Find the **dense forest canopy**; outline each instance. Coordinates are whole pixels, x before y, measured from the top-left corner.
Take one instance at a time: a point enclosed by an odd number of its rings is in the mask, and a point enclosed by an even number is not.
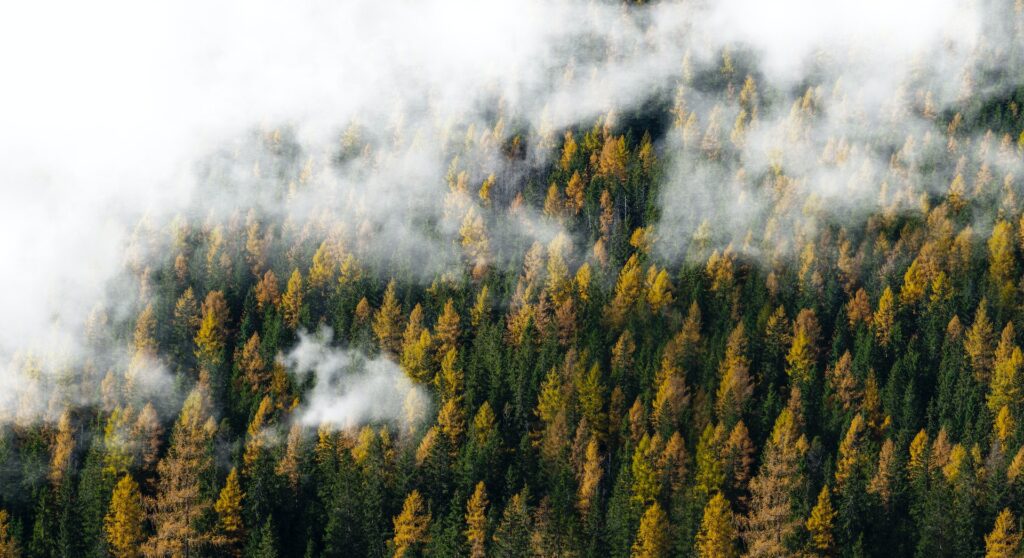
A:
[[[396,63],[408,84],[332,121],[265,120],[187,161],[188,197],[132,215],[120,258],[81,320],[48,315],[46,336],[0,334],[0,557],[636,556],[1022,556],[1024,548],[1024,115],[1024,3],[996,0],[953,5],[956,25],[877,44],[821,41],[764,44],[762,35],[724,27],[735,14],[696,0],[651,5],[557,3],[542,31],[514,36],[536,41],[525,57],[489,60],[482,71],[458,78],[459,55],[427,70]],[[433,80],[435,74],[480,86],[472,96]],[[799,63],[781,63],[781,47],[800,49]],[[551,28],[579,19],[560,37]]]

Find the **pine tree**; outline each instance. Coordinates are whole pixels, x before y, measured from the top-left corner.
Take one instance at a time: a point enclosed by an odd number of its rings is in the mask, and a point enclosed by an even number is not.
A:
[[[964,340],[964,346],[970,358],[971,365],[976,379],[981,382],[988,382],[992,371],[993,355],[995,340],[994,330],[987,314],[987,302],[983,299],[978,305],[974,321]]]
[[[276,276],[272,270],[267,270],[254,287],[258,310],[262,312],[271,307],[277,307],[280,303],[280,297],[278,281]]]
[[[892,330],[895,319],[895,308],[896,302],[892,291],[890,287],[886,286],[879,300],[878,306],[873,319],[873,323],[875,335],[878,340],[883,347],[888,347],[891,341]]]
[[[647,289],[647,302],[652,312],[656,314],[660,313],[663,309],[672,305],[674,298],[672,294],[673,286],[666,270],[663,269],[655,274],[649,274],[648,280],[646,285]],[[652,266],[651,271],[655,270]]]
[[[597,439],[591,438],[587,444],[582,472],[577,492],[577,507],[585,516],[591,511],[603,474],[602,458],[600,454]]]
[[[725,479],[724,465],[720,445],[722,441],[719,436],[725,431],[708,424],[704,429],[698,442],[696,450],[696,472],[694,482],[694,490],[702,500],[708,498],[721,489]]]
[[[255,331],[242,348],[241,353],[236,356],[236,360],[243,379],[251,394],[255,395],[263,393],[270,379],[270,374],[266,367],[266,364],[261,354],[261,338]]]
[[[49,475],[52,486],[57,487],[62,483],[72,466],[72,458],[75,446],[70,414],[70,410],[65,410],[59,419],[57,431],[53,445]]]
[[[253,558],[278,558],[277,544],[277,537],[275,536],[272,518],[268,517],[261,528],[257,545],[253,554]]]
[[[334,282],[335,274],[339,265],[337,259],[337,249],[329,238],[322,242],[313,256],[311,265],[307,274],[308,280],[308,287],[310,291],[319,291]]]
[[[1012,344],[1012,327],[1008,327],[1007,330],[1009,334],[996,352],[996,356],[991,376],[990,392],[987,398],[987,405],[990,412],[995,416],[1003,406],[1008,406],[1011,413],[1019,409],[1024,401],[1024,378],[1021,378],[1021,368],[1024,364],[1024,355],[1019,347]]]
[[[852,420],[845,436],[840,445],[835,476],[837,487],[841,487],[859,475],[864,468],[866,455],[864,447],[865,441],[865,425],[862,415],[858,414]]]
[[[745,509],[747,486],[752,473],[751,468],[754,462],[755,454],[755,449],[748,430],[744,422],[740,420],[733,428],[722,450],[722,460],[728,494],[732,494],[740,506],[741,510]]]
[[[646,506],[655,501],[660,492],[660,476],[657,465],[657,457],[661,451],[661,436],[656,434],[653,438],[645,433],[634,451],[631,464],[632,487],[633,499],[638,505]]]
[[[614,297],[607,310],[607,315],[612,324],[618,326],[622,324],[629,313],[641,296],[642,287],[641,272],[637,258],[634,254],[629,258],[620,271],[616,284]]]
[[[583,206],[584,202],[585,186],[579,172],[575,171],[570,178],[565,188],[566,206],[569,212],[573,215],[578,215]]]
[[[786,357],[787,368],[786,370],[797,386],[805,385],[811,381],[814,375],[814,369],[816,361],[816,346],[817,336],[812,328],[803,327],[798,320],[794,325],[794,333],[789,351]]]
[[[578,149],[578,145],[571,131],[566,131],[564,137],[563,145],[560,160],[560,166],[563,171],[568,171],[571,166]]]
[[[599,171],[601,175],[618,179],[620,181],[625,181],[626,168],[628,153],[624,136],[615,137],[613,136],[608,136],[603,146],[600,157],[599,167]]]
[[[716,398],[716,406],[719,418],[724,424],[730,427],[738,421],[741,417],[747,402],[753,394],[754,387],[749,372],[750,363],[746,355],[747,347],[747,340],[743,324],[741,321],[734,329],[728,339],[725,356],[719,365],[720,382]]]
[[[1015,288],[1014,280],[1016,273],[1012,227],[1006,220],[999,220],[995,225],[987,244],[990,252],[989,265],[989,275],[999,297],[999,301],[1004,304],[1009,303],[1012,299]]]
[[[460,333],[460,317],[457,311],[456,312],[453,299],[448,299],[435,325],[434,334],[433,338],[436,345],[436,355],[437,361],[441,361],[448,352],[454,349],[458,350],[458,345]]]

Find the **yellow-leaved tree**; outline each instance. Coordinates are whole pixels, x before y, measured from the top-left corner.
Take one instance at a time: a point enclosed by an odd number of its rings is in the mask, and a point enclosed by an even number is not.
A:
[[[1021,534],[1018,530],[1017,522],[1012,512],[1006,507],[997,517],[993,529],[985,538],[985,558],[1015,558],[1021,556]]]
[[[145,512],[139,487],[133,478],[126,474],[118,482],[115,486],[108,511],[104,519],[104,530],[106,537],[108,551],[116,558],[135,558],[140,556],[140,545],[144,539],[143,524],[145,517]]]
[[[230,472],[214,506],[217,517],[218,543],[226,554],[232,556],[241,556],[245,531],[242,516],[242,500],[244,496],[240,484],[237,469],[233,467]]]
[[[466,520],[467,528],[465,534],[470,547],[470,558],[482,558],[486,555],[487,511],[488,503],[485,484],[481,481],[476,486],[474,492],[467,504]]]
[[[668,555],[669,545],[669,524],[667,515],[656,501],[647,508],[641,519],[636,539],[632,547],[631,558],[660,558]]]
[[[702,558],[735,558],[739,555],[737,547],[737,533],[734,516],[728,501],[719,491],[708,503],[705,507],[701,524],[696,541],[696,554]]]
[[[393,519],[394,531],[394,536],[389,542],[393,558],[401,558],[412,555],[429,541],[429,530],[431,515],[427,510],[419,490],[413,490],[404,501],[402,511]]]

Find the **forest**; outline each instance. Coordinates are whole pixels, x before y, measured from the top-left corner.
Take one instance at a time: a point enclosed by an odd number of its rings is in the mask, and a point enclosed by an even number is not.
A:
[[[27,348],[1,370],[21,378],[0,411],[0,557],[567,557],[1024,556],[1024,129],[1020,76],[1024,74],[1024,4],[980,1],[1001,33],[975,47],[960,73],[935,78],[936,67],[919,67],[877,102],[830,70],[810,72],[792,89],[778,88],[756,52],[739,44],[677,61],[670,84],[571,124],[547,125],[497,94],[470,118],[441,114],[429,98],[382,123],[372,118],[343,122],[328,146],[310,146],[286,123],[257,126],[195,163],[196,195],[171,215],[140,215],[124,248],[123,269],[78,331],[80,347]],[[594,44],[576,68],[558,68],[556,79],[588,86],[601,80],[587,72],[622,53]],[[641,7],[616,7],[626,19]]]

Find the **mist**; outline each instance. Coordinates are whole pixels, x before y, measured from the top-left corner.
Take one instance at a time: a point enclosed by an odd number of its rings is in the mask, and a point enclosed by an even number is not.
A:
[[[15,357],[23,351],[60,351],[69,365],[125,368],[124,347],[84,343],[84,330],[100,299],[112,321],[127,320],[145,306],[137,275],[167,255],[175,218],[196,227],[256,207],[263,219],[296,236],[331,230],[325,214],[347,223],[362,239],[354,249],[388,262],[407,254],[425,254],[416,276],[425,283],[462,263],[456,246],[461,213],[479,202],[473,195],[448,196],[449,146],[466,143],[458,163],[473,191],[492,173],[497,174],[496,195],[511,198],[546,160],[561,131],[683,93],[702,131],[715,107],[685,81],[686,68],[715,68],[727,49],[755,73],[763,103],[758,124],[719,166],[698,164],[677,132],[658,139],[659,154],[671,169],[663,189],[658,254],[672,261],[686,256],[688,239],[704,223],[713,223],[715,248],[737,244],[773,204],[754,182],[780,160],[804,195],[820,201],[828,216],[860,215],[875,206],[890,162],[885,146],[931,124],[912,110],[926,89],[937,112],[959,100],[962,76],[1000,40],[983,23],[977,2],[842,2],[825,9],[809,1],[664,2],[641,8],[594,2],[500,2],[469,5],[398,1],[312,2],[287,7],[270,1],[144,5],[120,0],[83,4],[50,1],[6,6],[0,10],[0,62],[9,85],[0,100],[0,258],[11,266],[1,277],[0,384],[19,385],[26,379]],[[364,357],[326,349],[322,339],[305,335],[286,361],[338,389],[313,393],[302,422],[344,423],[398,418],[402,411],[395,400],[376,411],[366,406],[402,378],[394,363],[369,357],[359,381],[339,373]],[[532,242],[546,243],[565,231],[530,210],[505,213],[493,228],[494,266],[515,262]],[[824,90],[814,119],[804,122],[799,142],[787,141],[792,107],[810,83],[844,86],[840,96]],[[865,146],[841,166],[820,166],[819,156],[843,128],[850,143]],[[516,130],[530,130],[542,139],[513,164],[502,161],[501,148]],[[347,130],[374,147],[371,153],[336,163],[337,146]],[[818,223],[798,204],[785,211],[794,244]],[[736,116],[733,108],[720,110],[723,143]],[[889,107],[894,90],[907,86],[906,102]],[[953,170],[947,168],[929,187],[945,188]],[[309,182],[291,188],[288,181],[306,170]],[[84,390],[75,400],[86,405],[98,396]],[[42,374],[54,379],[64,366],[46,366]],[[144,215],[150,228],[135,227]],[[996,55],[994,65],[1013,62]]]
[[[368,422],[392,422],[407,428],[415,427],[425,416],[429,406],[430,397],[423,388],[414,384],[395,363],[383,357],[370,358],[356,350],[348,350],[330,345],[334,333],[328,327],[315,333],[299,332],[299,342],[285,355],[278,357],[302,382],[312,375],[314,385],[296,416],[300,424],[314,428],[323,425],[338,428],[352,428]]]

